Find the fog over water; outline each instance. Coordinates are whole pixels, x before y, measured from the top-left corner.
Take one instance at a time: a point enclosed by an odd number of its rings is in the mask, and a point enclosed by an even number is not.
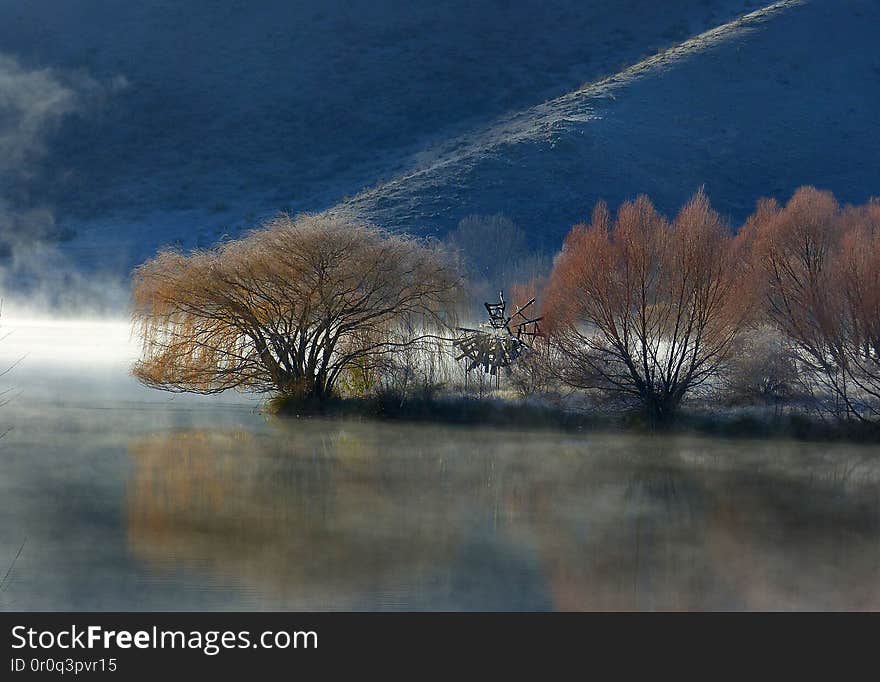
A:
[[[876,446],[458,427],[375,422],[271,419],[258,413],[256,399],[233,394],[213,397],[176,396],[139,387],[126,371],[138,348],[125,320],[53,320],[14,315],[11,309],[3,327],[12,333],[0,345],[4,366],[25,355],[2,382],[16,391],[0,412],[0,422],[10,430],[0,443],[0,569],[13,566],[0,594],[1,609],[875,609],[880,608],[880,467]]]

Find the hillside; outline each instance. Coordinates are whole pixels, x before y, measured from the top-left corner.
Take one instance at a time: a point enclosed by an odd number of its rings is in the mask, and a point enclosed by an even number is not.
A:
[[[41,151],[16,178],[16,202],[52,208],[65,236],[73,230],[81,237],[64,248],[86,263],[135,262],[166,240],[205,245],[270,211],[324,209],[378,181],[391,178],[418,163],[421,149],[484,126],[507,112],[525,109],[570,91],[756,6],[755,0],[673,0],[662,3],[645,0],[497,0],[486,2],[405,3],[393,0],[332,0],[318,3],[148,0],[132,4],[104,0],[36,1],[0,0],[0,55],[16,60],[22,70],[47,74],[66,88],[91,92],[88,103],[52,122],[39,142]]]
[[[29,84],[48,79],[78,95],[78,107],[59,106],[32,137],[33,152],[0,183],[0,223],[11,206],[13,229],[58,237],[62,255],[80,266],[123,273],[163,244],[208,245],[278,210],[333,210],[358,215],[396,229],[442,234],[467,214],[505,212],[528,231],[533,246],[554,249],[570,224],[586,217],[597,198],[613,204],[646,191],[668,212],[703,183],[714,203],[734,220],[743,218],[762,194],[784,198],[798,185],[808,183],[832,189],[844,200],[860,201],[878,193],[876,116],[880,103],[880,57],[874,33],[880,22],[880,5],[870,0],[786,0],[769,5],[741,0],[491,2],[407,3],[343,0],[315,3],[171,2],[117,3],[94,0],[68,2],[0,0],[0,54],[15,61]],[[5,123],[0,102],[0,143]]]
[[[715,205],[735,222],[745,218],[761,195],[786,199],[798,185],[812,184],[833,190],[843,201],[860,201],[880,193],[880,139],[876,134],[880,95],[880,59],[875,30],[880,23],[880,4],[866,0],[792,0],[774,4],[575,92],[504,119],[475,134],[459,138],[435,150],[430,160],[405,175],[365,191],[335,210],[366,217],[392,227],[443,233],[466,214],[504,212],[529,230],[535,245],[555,248],[571,224],[588,217],[594,202],[602,197],[613,206],[644,191],[665,211],[672,212],[703,183]]]

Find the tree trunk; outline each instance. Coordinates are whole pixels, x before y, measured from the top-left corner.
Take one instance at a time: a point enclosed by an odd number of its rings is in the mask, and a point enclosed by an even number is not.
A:
[[[666,428],[671,425],[677,412],[679,402],[674,395],[650,391],[643,397],[643,404],[647,420],[650,427],[658,429]]]

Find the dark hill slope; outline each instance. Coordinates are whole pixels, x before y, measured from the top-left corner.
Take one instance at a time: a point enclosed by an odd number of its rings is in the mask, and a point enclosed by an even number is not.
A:
[[[213,0],[119,2],[115,0],[0,0],[0,54],[15,58],[24,68],[83,74],[100,82],[126,82],[87,116],[70,116],[47,144],[42,163],[27,171],[27,197],[55,207],[58,219],[71,225],[92,245],[98,235],[110,246],[135,249],[134,260],[167,239],[206,243],[253,212],[323,208],[412,166],[420,149],[486,124],[503,113],[530,107],[610,73],[758,5],[755,0],[508,0],[421,2],[394,0],[323,0],[314,2]]]
[[[108,209],[181,208],[235,202],[243,192],[266,196],[270,202],[313,206],[322,197],[340,198],[339,191],[355,191],[392,170],[397,156],[447,134],[450,127],[481,121],[567,92],[585,80],[601,76],[743,11],[750,3],[739,0],[677,0],[661,3],[638,0],[571,0],[404,2],[385,0],[324,0],[317,2],[214,0],[115,2],[92,0],[0,0],[0,50],[34,65],[83,70],[99,80],[122,75],[129,83],[94,121],[72,121],[55,142],[49,166],[64,171],[65,183],[53,185],[58,203],[86,215]]]
[[[760,195],[785,198],[800,184],[812,184],[833,190],[844,201],[861,201],[880,192],[880,47],[880,3],[872,0],[795,0],[779,3],[593,85],[500,121],[479,133],[460,138],[434,150],[432,157],[412,172],[367,191],[337,208],[398,228],[442,233],[467,214],[505,212],[528,229],[535,243],[555,247],[572,222],[587,218],[596,199],[603,198],[613,205],[642,192],[650,194],[664,211],[671,212],[703,183],[716,206],[737,221],[747,215]]]

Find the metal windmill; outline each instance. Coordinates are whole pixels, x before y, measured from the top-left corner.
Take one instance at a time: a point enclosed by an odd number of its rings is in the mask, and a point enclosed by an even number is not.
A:
[[[488,323],[481,323],[477,329],[459,327],[457,330],[464,333],[452,344],[462,352],[455,360],[465,359],[467,363],[466,372],[479,368],[485,373],[496,377],[496,386],[498,381],[499,368],[509,367],[520,355],[531,350],[531,344],[537,336],[543,336],[539,326],[542,317],[528,318],[523,311],[536,302],[534,298],[522,306],[518,306],[512,315],[507,315],[503,292],[499,292],[499,303],[483,303],[489,315]]]

